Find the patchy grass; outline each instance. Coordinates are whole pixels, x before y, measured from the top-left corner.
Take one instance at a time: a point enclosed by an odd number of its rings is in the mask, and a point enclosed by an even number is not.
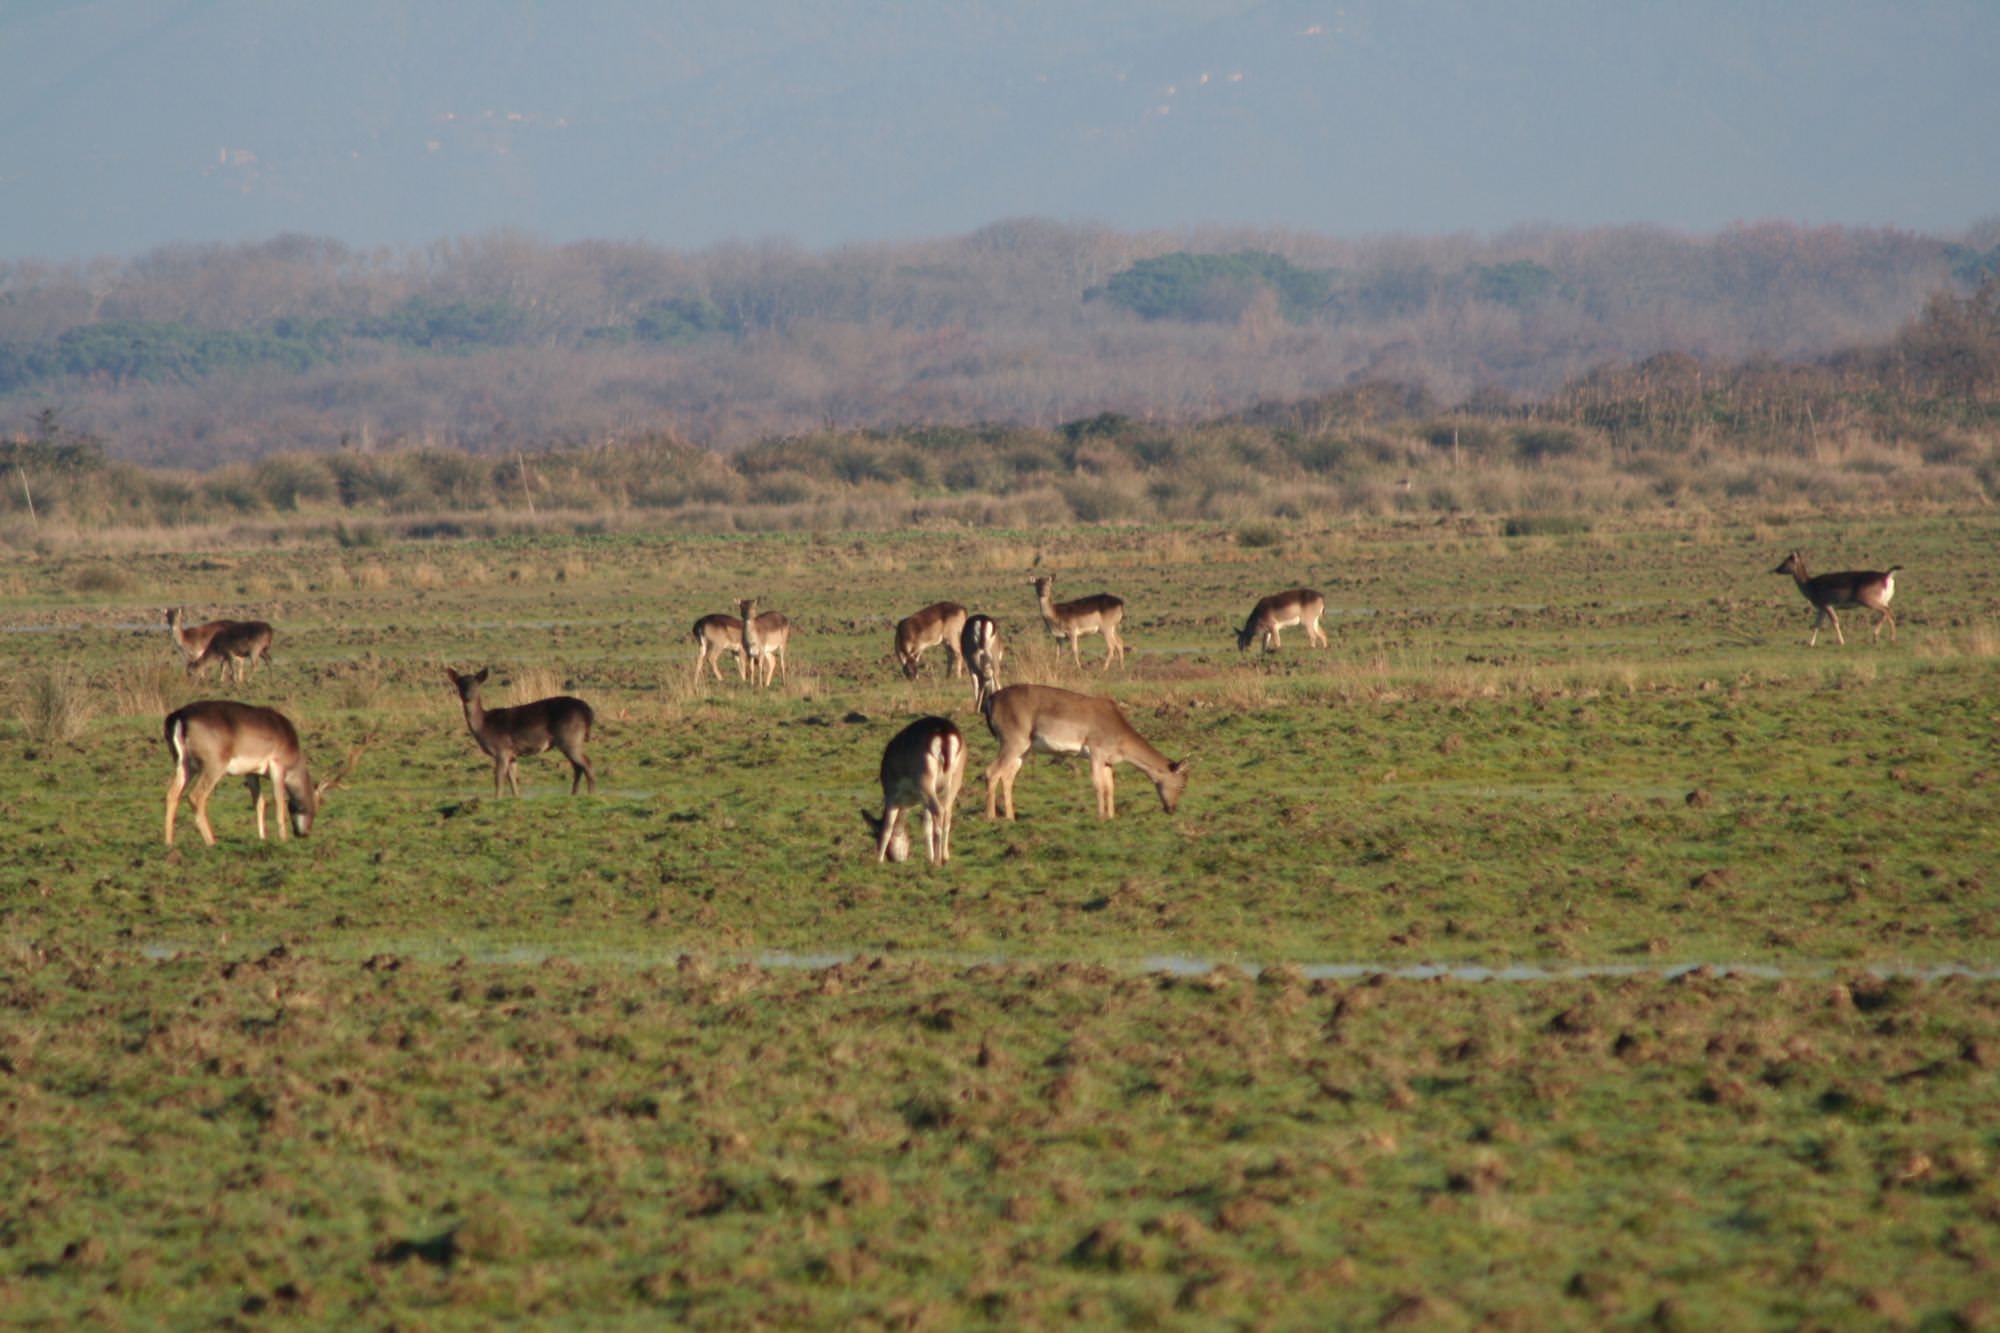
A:
[[[1504,536],[1491,520],[1288,527],[1280,545],[1244,544],[1238,527],[819,537],[512,536],[300,548],[271,576],[259,552],[120,554],[132,591],[73,592],[92,551],[0,565],[0,669],[15,682],[68,663],[89,719],[60,745],[1,731],[0,1069],[12,1146],[0,1159],[0,1308],[27,1322],[215,1322],[277,1312],[325,1323],[480,1325],[520,1314],[639,1323],[1086,1323],[1967,1324],[1988,1323],[2000,1210],[1992,1191],[2000,981],[1880,979],[1880,970],[2000,967],[1991,828],[2000,827],[1991,516],[1778,516]],[[239,786],[217,792],[218,846],[158,847],[167,765],[157,714],[185,693],[156,608],[172,600],[277,625],[276,665],[224,693],[285,709],[323,777],[364,734],[377,740],[304,842],[258,844]],[[1196,775],[1175,818],[1124,768],[1116,823],[1097,822],[1083,764],[1032,756],[1011,825],[979,817],[991,745],[962,680],[900,677],[888,659],[894,620],[944,595],[999,618],[1015,679],[1114,693],[1136,727]],[[950,867],[875,865],[857,808],[877,803],[880,747],[912,716],[956,716],[973,748]],[[496,666],[495,698],[576,693],[597,709],[598,796],[571,799],[559,757],[523,761],[524,800],[497,801],[439,666]],[[1770,566],[1796,545],[1826,568],[1900,563],[1898,643],[1804,646],[1811,610]],[[795,623],[789,688],[690,681],[689,623],[753,591]],[[1026,580],[1054,569],[1062,596],[1124,596],[1129,667],[1074,666],[1047,639]],[[1309,979],[1313,963],[1642,968],[1766,964],[1785,977],[1613,975],[1525,983]],[[1302,583],[1326,592],[1331,648],[1239,655],[1231,634],[1258,596]],[[1190,977],[1154,975],[1158,959],[1200,959]],[[854,961],[779,968],[772,954]]]

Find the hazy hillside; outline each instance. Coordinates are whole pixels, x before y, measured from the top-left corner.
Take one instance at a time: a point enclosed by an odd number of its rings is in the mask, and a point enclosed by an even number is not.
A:
[[[358,251],[331,240],[291,236],[251,245],[166,247],[121,264],[0,263],[0,435],[53,410],[116,457],[196,464],[353,442],[434,443],[484,451],[662,436],[721,447],[822,426],[1007,423],[1047,427],[1105,411],[1179,422],[1328,393],[1371,379],[1407,384],[1440,404],[1498,404],[1546,395],[1593,369],[1672,351],[1723,364],[1758,355],[1801,360],[1888,338],[1939,290],[1965,290],[2000,265],[2000,228],[1957,238],[1763,224],[1700,237],[1644,228],[1519,231],[1503,238],[1350,242],[1322,236],[1217,231],[1171,236],[1017,220],[955,238],[814,252],[768,243],[685,252],[605,241],[554,246],[507,233],[468,237],[412,251]]]

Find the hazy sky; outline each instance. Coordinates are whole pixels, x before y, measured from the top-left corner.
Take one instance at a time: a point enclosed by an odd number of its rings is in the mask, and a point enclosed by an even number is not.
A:
[[[1140,229],[1234,224],[1338,234],[1495,232],[1517,223],[1649,223],[1700,231],[1758,218],[1952,231],[2000,214],[2000,0],[772,0],[406,0],[0,0],[0,258],[67,258],[301,231],[371,247],[509,227],[549,239],[637,239],[678,247],[777,237],[812,246],[965,232],[1002,218],[1038,216]]]

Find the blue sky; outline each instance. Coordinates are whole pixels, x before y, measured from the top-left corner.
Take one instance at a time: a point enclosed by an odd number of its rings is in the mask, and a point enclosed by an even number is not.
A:
[[[1515,224],[1649,224],[1699,232],[1758,218],[1950,232],[2000,215],[2000,0],[1339,0],[1103,0],[1099,3],[783,0],[725,6],[638,0],[0,0],[0,259],[65,259],[304,231],[371,248],[508,228],[552,240],[629,239],[682,248],[775,237],[814,247],[961,233],[1004,218],[1038,216],[1148,231],[1217,224],[1345,235],[1495,233]]]

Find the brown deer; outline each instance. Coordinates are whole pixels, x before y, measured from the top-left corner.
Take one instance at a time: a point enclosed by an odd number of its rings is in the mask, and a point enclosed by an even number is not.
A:
[[[191,627],[185,627],[182,608],[174,607],[167,614],[167,623],[173,640],[188,660],[185,672],[191,680],[211,663],[227,666],[235,683],[243,683],[246,664],[252,675],[260,658],[268,665],[273,637],[272,625],[259,621],[218,620]]]
[[[743,647],[743,622],[737,617],[724,614],[712,614],[701,617],[693,624],[692,637],[698,651],[693,678],[698,681],[704,666],[709,667],[718,682],[723,678],[718,662],[725,653],[736,654],[739,680],[747,679],[746,662]]]
[[[1030,749],[1048,753],[1088,755],[1100,819],[1111,819],[1115,813],[1113,765],[1129,761],[1152,779],[1166,813],[1173,813],[1189,779],[1189,760],[1171,762],[1133,729],[1113,700],[1042,685],[1019,684],[999,690],[988,702],[987,726],[1000,745],[998,760],[986,771],[988,818],[996,818],[996,806],[1004,805],[1005,818],[1014,819],[1013,782]]]
[[[571,696],[554,696],[512,707],[487,710],[480,701],[480,687],[489,677],[489,668],[464,676],[446,667],[446,674],[460,697],[467,726],[482,750],[494,759],[495,797],[501,796],[503,781],[518,799],[521,793],[517,759],[555,748],[573,765],[572,796],[585,783],[594,795],[594,771],[584,749],[591,735],[595,715],[587,703]]]
[[[966,620],[960,639],[961,656],[968,666],[973,679],[975,710],[983,711],[986,700],[999,689],[999,670],[1005,653],[996,622],[985,614],[975,614]]]
[[[741,640],[750,678],[762,687],[769,688],[775,673],[788,680],[786,657],[791,626],[787,618],[779,612],[756,613],[756,598],[739,600],[739,614],[743,624]]]
[[[1239,651],[1247,650],[1251,643],[1261,639],[1264,651],[1276,651],[1280,646],[1280,630],[1295,625],[1304,625],[1311,646],[1326,647],[1329,641],[1318,624],[1325,608],[1325,599],[1320,592],[1307,588],[1297,588],[1265,597],[1257,602],[1243,628],[1235,632]]]
[[[896,735],[885,748],[879,771],[885,809],[879,819],[864,809],[862,816],[875,838],[877,859],[900,862],[908,857],[910,846],[906,810],[921,809],[924,814],[928,858],[934,865],[949,861],[953,812],[962,784],[969,747],[958,727],[946,718],[932,716],[916,720]]]
[[[1079,638],[1088,633],[1101,633],[1105,639],[1107,651],[1103,666],[1107,671],[1114,657],[1122,664],[1126,652],[1119,630],[1125,611],[1123,600],[1111,594],[1102,593],[1058,604],[1052,602],[1053,576],[1043,575],[1030,580],[1036,591],[1040,612],[1052,635],[1059,640],[1068,639],[1076,666],[1081,667]]]
[[[1895,592],[1895,574],[1903,567],[1894,564],[1884,571],[1850,571],[1810,576],[1800,553],[1793,550],[1772,573],[1792,575],[1802,594],[1816,610],[1808,647],[1815,646],[1821,623],[1831,620],[1839,643],[1844,647],[1844,637],[1835,608],[1863,608],[1878,612],[1871,637],[1876,641],[1885,622],[1891,630],[1892,642],[1896,639],[1896,625],[1889,606]]]
[[[265,794],[260,779],[269,777],[280,839],[308,835],[325,796],[351,774],[369,740],[353,748],[339,775],[314,785],[296,731],[289,719],[273,709],[220,700],[203,700],[176,709],[165,718],[164,738],[175,760],[166,798],[164,841],[172,847],[179,802],[190,790],[197,828],[209,846],[216,841],[206,808],[214,790],[225,776],[243,776],[253,796],[259,840],[266,839]]]
[[[965,661],[960,642],[967,618],[966,608],[954,602],[940,601],[924,608],[899,621],[895,627],[894,644],[895,655],[906,677],[914,680],[920,667],[922,655],[931,647],[942,645],[948,657],[950,673],[954,678],[962,673]]]

